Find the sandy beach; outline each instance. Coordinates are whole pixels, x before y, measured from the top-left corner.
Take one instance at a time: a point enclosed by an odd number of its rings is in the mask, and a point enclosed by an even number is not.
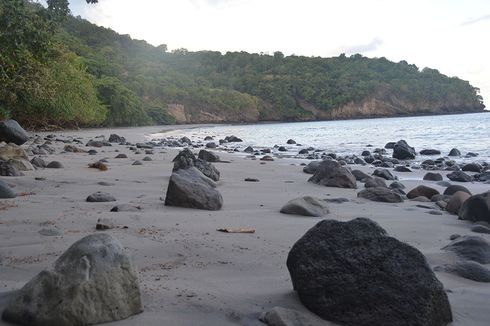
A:
[[[415,247],[423,253],[432,267],[459,260],[458,256],[440,249],[450,243],[450,235],[478,235],[490,240],[490,235],[473,233],[469,230],[473,224],[439,209],[434,203],[405,200],[401,203],[383,203],[369,201],[356,196],[364,186],[358,182],[358,189],[346,189],[321,186],[307,182],[310,176],[302,172],[304,160],[276,158],[270,163],[216,150],[220,157],[229,163],[213,163],[221,174],[218,187],[225,203],[220,211],[211,211],[164,206],[164,200],[177,149],[154,148],[152,155],[136,154],[125,145],[97,148],[97,154],[62,152],[65,143],[52,141],[57,153],[41,156],[47,162],[55,160],[61,162],[64,168],[27,171],[21,177],[0,177],[19,194],[16,199],[0,199],[0,312],[6,304],[10,291],[17,290],[42,270],[50,268],[55,260],[73,243],[84,236],[98,232],[110,233],[122,242],[137,267],[145,312],[109,325],[263,325],[258,319],[261,313],[278,306],[306,312],[293,289],[286,263],[288,252],[294,243],[321,218],[280,214],[279,210],[290,199],[308,195],[324,199],[347,198],[345,203],[329,203],[330,213],[325,218],[347,221],[357,217],[366,217],[375,221],[392,236]],[[435,272],[447,291],[453,314],[453,325],[489,325],[490,284],[477,282],[442,272]],[[61,138],[80,137],[84,144],[95,136],[116,133],[132,143],[144,142],[146,135],[161,131],[161,127],[119,129],[96,129],[52,133]],[[422,178],[426,171],[416,170],[409,173],[394,173],[408,190],[423,183],[442,192],[445,188]],[[87,196],[97,191],[108,192],[116,198],[117,202],[95,203],[86,202]],[[474,194],[490,191],[488,183],[451,183],[464,185]],[[95,230],[96,222],[100,217],[111,218],[116,228],[103,231]],[[131,204],[142,208],[139,212],[109,212],[116,204]],[[227,233],[217,232],[218,228],[254,228],[254,234]],[[107,159],[108,171],[101,171],[87,166],[103,158]],[[375,168],[369,166],[350,166],[371,175]],[[56,236],[48,236],[38,233],[43,229],[59,231]],[[149,155],[153,161],[144,161],[138,166],[131,163]],[[258,178],[260,182],[244,182],[248,178]],[[121,153],[127,154],[128,158],[115,159]],[[72,144],[86,150],[91,148],[78,144]],[[437,209],[442,215],[428,214]],[[0,325],[9,325],[1,320]],[[49,133],[38,133],[43,137]],[[444,175],[449,171],[438,171]]]

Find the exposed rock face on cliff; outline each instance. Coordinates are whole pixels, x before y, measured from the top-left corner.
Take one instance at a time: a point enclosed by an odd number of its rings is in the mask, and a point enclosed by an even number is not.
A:
[[[279,121],[300,121],[333,120],[368,118],[425,115],[430,115],[483,112],[483,108],[479,106],[473,106],[460,101],[451,102],[443,101],[435,104],[431,104],[420,102],[412,102],[394,97],[387,99],[380,99],[374,97],[358,102],[352,102],[340,107],[334,108],[327,111],[321,110],[304,101],[298,101],[302,110],[294,112],[284,112],[264,102],[259,108],[255,106],[246,107],[239,111],[232,111],[221,108],[197,107],[193,105],[188,105],[172,103],[168,105],[168,111],[175,119],[178,124],[194,123],[215,123],[238,122]]]

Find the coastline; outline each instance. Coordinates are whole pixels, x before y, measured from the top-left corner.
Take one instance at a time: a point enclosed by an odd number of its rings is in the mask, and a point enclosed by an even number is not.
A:
[[[431,267],[456,261],[456,255],[441,250],[452,234],[475,235],[470,229],[472,224],[440,210],[442,216],[428,213],[437,209],[434,204],[410,201],[394,204],[372,202],[356,197],[363,185],[358,183],[358,190],[326,187],[307,182],[309,176],[303,172],[298,160],[276,157],[274,162],[264,162],[217,150],[222,159],[231,163],[214,163],[222,175],[217,187],[224,197],[224,209],[214,212],[165,206],[163,201],[177,148],[155,148],[152,160],[140,166],[132,166],[134,160],[143,158],[146,153],[136,154],[125,145],[97,148],[97,155],[62,152],[65,142],[53,142],[57,154],[42,156],[46,161],[57,160],[63,164],[64,169],[43,169],[27,172],[22,177],[1,177],[21,195],[14,199],[0,200],[5,207],[0,213],[0,310],[8,292],[19,288],[43,269],[48,268],[72,243],[86,235],[101,232],[112,234],[121,241],[136,264],[145,309],[144,313],[107,325],[263,325],[258,320],[259,315],[275,306],[280,306],[306,312],[293,290],[285,262],[290,248],[304,233],[322,218],[279,214],[280,207],[292,198],[309,195],[321,198],[346,198],[349,202],[329,204],[331,213],[324,217],[345,221],[361,216],[371,218],[387,230],[390,235],[415,247],[423,253]],[[453,312],[454,325],[487,325],[490,284],[475,282],[442,272],[435,272],[447,291]],[[84,144],[95,136],[116,133],[134,143],[147,140],[160,126],[134,128],[114,128],[43,133],[56,135],[63,139],[80,136]],[[431,181],[422,181],[424,170],[407,173],[395,173],[408,190],[424,183],[442,192],[444,188]],[[106,191],[114,195],[118,201],[110,203],[87,203],[84,198],[96,191]],[[256,229],[255,234],[229,234],[217,232],[222,227],[247,227]],[[125,203],[139,205],[143,210],[136,212],[109,212],[112,206]],[[114,221],[116,228],[105,231],[95,231],[95,223],[101,216]],[[107,157],[109,170],[103,171],[88,168],[88,164]],[[488,190],[488,183],[464,183],[474,194]],[[60,230],[61,235],[45,236],[38,232],[45,228]],[[371,174],[374,166],[350,166]],[[243,182],[247,177],[260,179],[257,183]],[[120,153],[126,153],[128,158],[114,159]],[[114,185],[100,186],[101,180]],[[490,240],[490,235],[482,235],[485,239]]]

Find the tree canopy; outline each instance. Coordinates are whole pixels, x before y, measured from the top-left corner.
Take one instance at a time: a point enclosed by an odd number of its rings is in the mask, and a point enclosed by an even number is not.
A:
[[[360,103],[373,98],[401,107],[438,107],[448,112],[482,110],[484,106],[478,89],[461,79],[444,75],[431,68],[421,69],[404,61],[395,63],[383,58],[368,58],[358,54],[328,58],[285,55],[278,51],[272,55],[241,52],[222,53],[213,51],[194,52],[181,48],[169,52],[166,43],[155,47],[144,41],[136,40],[70,15],[67,0],[47,0],[47,8],[25,0],[0,1],[0,84],[0,117],[11,116],[35,127],[64,126],[133,125],[175,123],[168,106],[182,105],[193,115],[196,123],[202,115],[223,117],[223,121],[276,120],[294,120],[315,119],[311,108],[319,112],[327,112],[351,103]],[[98,1],[86,0],[91,4]]]

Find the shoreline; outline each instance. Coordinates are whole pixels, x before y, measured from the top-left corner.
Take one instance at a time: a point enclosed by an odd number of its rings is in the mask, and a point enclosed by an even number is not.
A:
[[[152,154],[137,154],[124,145],[96,148],[96,154],[62,152],[65,142],[52,141],[57,153],[41,156],[47,161],[58,160],[65,168],[28,171],[22,177],[0,177],[21,195],[14,199],[0,200],[6,207],[0,213],[0,311],[9,291],[18,289],[43,269],[50,268],[52,264],[72,243],[86,235],[101,232],[109,233],[121,241],[136,265],[145,311],[127,319],[107,324],[117,326],[136,325],[238,325],[259,326],[258,315],[276,306],[307,312],[294,292],[285,262],[290,247],[309,229],[323,218],[280,214],[279,209],[290,199],[308,195],[325,199],[346,198],[349,202],[328,204],[330,211],[324,218],[346,221],[361,216],[374,220],[392,236],[419,249],[432,267],[457,261],[456,255],[441,250],[452,234],[479,235],[490,241],[490,235],[476,234],[470,231],[472,224],[444,211],[439,216],[428,213],[437,209],[435,204],[407,200],[396,204],[372,202],[356,197],[363,186],[358,182],[358,189],[325,187],[307,182],[310,175],[303,173],[298,161],[277,158],[272,162],[265,162],[217,150],[217,154],[230,163],[213,163],[222,174],[217,188],[224,197],[224,208],[215,212],[166,206],[163,202],[175,156],[180,148],[155,148]],[[443,272],[435,272],[447,291],[453,312],[453,326],[473,325],[482,326],[488,323],[488,302],[490,298],[490,284],[475,282]],[[73,144],[87,150],[84,144],[95,136],[116,133],[135,143],[158,127],[104,129],[58,132],[45,132],[67,140],[82,136],[83,145]],[[421,180],[424,170],[408,173],[395,173],[409,190],[418,185],[425,184],[441,192],[445,189],[434,182]],[[87,203],[84,198],[96,191],[107,191],[116,197],[116,203]],[[105,231],[95,231],[95,223],[100,216],[114,220],[115,228]],[[109,212],[112,206],[126,203],[140,206],[142,210],[134,212]],[[255,234],[228,234],[215,231],[222,227],[255,229]],[[467,186],[474,194],[490,189],[488,184],[450,182]],[[88,168],[88,164],[107,157],[108,172]],[[133,161],[149,155],[153,161],[143,162],[143,166],[132,166]],[[371,174],[375,167],[352,165],[351,167]],[[62,232],[52,236],[39,234],[43,228]],[[260,182],[243,182],[247,177],[257,178]],[[116,154],[127,154],[128,158],[116,159]],[[111,185],[100,185],[101,180]],[[0,326],[9,325],[1,320]],[[439,171],[445,176],[449,171]]]

